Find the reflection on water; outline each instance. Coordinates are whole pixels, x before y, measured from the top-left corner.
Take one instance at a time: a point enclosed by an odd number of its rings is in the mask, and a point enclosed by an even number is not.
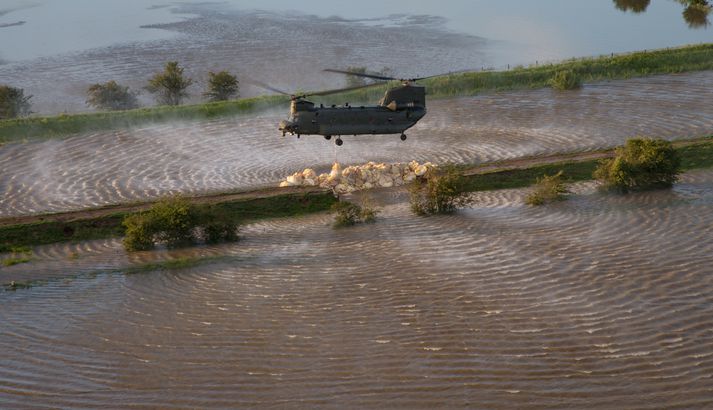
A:
[[[706,27],[710,25],[708,18],[712,7],[704,0],[699,0],[697,1],[690,1],[683,13],[683,17],[691,28],[695,28]]]
[[[682,4],[685,8],[682,14],[684,19],[691,28],[704,28],[711,24],[708,19],[711,9],[711,7],[707,0],[675,0]],[[631,11],[635,13],[641,13],[647,10],[651,0],[613,0],[616,8],[623,11]]]
[[[635,13],[640,13],[646,11],[650,3],[650,0],[613,0],[617,9],[624,11],[631,11]]]
[[[404,201],[386,200],[378,223],[341,230],[332,229],[325,214],[245,225],[241,243],[173,251],[146,252],[132,256],[137,263],[202,254],[227,257],[182,270],[128,274],[100,272],[129,264],[118,240],[44,247],[36,251],[36,260],[26,267],[15,266],[13,272],[50,273],[59,278],[27,290],[0,293],[0,352],[0,401],[7,408],[246,408],[250,407],[305,408],[709,408],[713,405],[713,242],[706,227],[713,225],[713,171],[686,173],[674,189],[623,196],[597,194],[593,183],[576,184],[574,199],[546,207],[524,207],[525,189],[478,193],[475,206],[452,215],[427,218],[413,217]],[[79,258],[67,259],[68,251],[79,252]]]

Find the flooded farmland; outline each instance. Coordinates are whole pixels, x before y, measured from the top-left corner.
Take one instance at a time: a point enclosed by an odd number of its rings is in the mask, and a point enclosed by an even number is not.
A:
[[[318,136],[307,136],[300,139],[278,136],[277,123],[288,115],[287,107],[270,113],[203,122],[155,125],[142,128],[75,136],[67,139],[8,145],[0,148],[0,189],[4,194],[0,201],[0,216],[6,216],[98,206],[180,193],[195,193],[274,186],[285,176],[309,166],[326,171],[335,160],[345,164],[363,163],[368,161],[407,162],[411,160],[470,164],[525,156],[598,149],[619,145],[632,136],[641,135],[671,139],[706,135],[713,127],[713,75],[712,71],[690,74],[615,81],[588,85],[579,91],[556,93],[548,89],[485,95],[475,97],[430,101],[428,115],[408,132],[409,139],[404,143],[395,136],[344,136],[345,144],[340,148]]]
[[[620,196],[598,194],[592,183],[576,184],[573,199],[542,209],[522,205],[527,189],[478,193],[476,204],[451,216],[424,218],[412,216],[398,190],[379,198],[384,210],[377,223],[339,231],[330,228],[328,215],[262,222],[243,227],[239,244],[125,255],[118,240],[43,247],[30,265],[12,267],[13,272],[54,276],[46,284],[0,296],[0,347],[4,353],[0,370],[0,398],[12,408],[71,407],[194,408],[277,407],[392,408],[473,407],[702,408],[711,406],[713,365],[712,280],[713,172],[700,170],[686,174],[673,190]],[[206,262],[183,269],[124,274],[125,267],[164,259],[204,256]]]
[[[0,409],[33,409],[418,408],[713,409],[713,169],[685,172],[672,189],[623,196],[601,193],[594,181],[572,184],[570,199],[539,208],[523,205],[530,188],[473,193],[473,204],[452,214],[425,218],[412,215],[405,188],[381,189],[348,197],[368,194],[381,211],[375,223],[337,230],[332,227],[333,216],[325,213],[258,221],[241,226],[238,243],[126,253],[119,238],[31,247],[27,262],[4,266],[11,253],[0,254],[0,284],[30,281],[30,288],[0,288]],[[141,91],[148,77],[170,59],[178,59],[196,81],[190,102],[199,102],[207,70],[228,70],[239,75],[242,97],[264,93],[248,81],[260,80],[289,91],[343,86],[344,78],[320,73],[326,67],[364,66],[406,76],[551,61],[564,58],[709,41],[708,14],[698,17],[698,29],[688,28],[682,2],[668,0],[599,2],[451,0],[447,5],[434,2],[302,2],[299,12],[286,0],[151,4],[136,0],[99,6],[93,1],[8,0],[0,6],[0,82],[25,88],[39,114],[84,111],[87,85],[112,79]],[[57,212],[171,196],[272,187],[287,175],[307,167],[326,172],[335,161],[348,165],[375,161],[473,164],[614,147],[637,135],[675,140],[713,133],[713,71],[592,83],[577,91],[527,90],[428,101],[428,115],[409,131],[405,143],[395,136],[345,136],[342,148],[317,136],[280,138],[277,123],[288,115],[288,107],[208,121],[148,124],[132,128],[0,145],[0,218]],[[138,97],[146,107],[155,102],[144,92]]]

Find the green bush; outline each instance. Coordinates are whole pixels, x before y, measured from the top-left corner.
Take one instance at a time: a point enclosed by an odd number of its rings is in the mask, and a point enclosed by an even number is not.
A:
[[[580,78],[574,71],[570,70],[563,70],[555,73],[555,74],[550,81],[550,85],[555,89],[560,91],[578,89],[582,87],[582,82]]]
[[[126,110],[138,108],[139,104],[135,93],[129,91],[129,87],[120,85],[114,81],[110,81],[104,84],[100,83],[94,84],[89,87],[87,93],[88,98],[85,103],[98,109],[111,110]]]
[[[164,242],[169,246],[177,246],[189,243],[193,240],[193,231],[197,225],[197,220],[196,209],[189,203],[185,200],[180,198],[170,198],[158,202],[149,210],[148,215],[154,228],[154,232],[158,241]]]
[[[335,218],[334,226],[338,228],[343,227],[352,226],[359,223],[370,223],[374,222],[379,211],[372,207],[370,203],[366,201],[360,206],[347,201],[342,201],[332,204],[332,211],[336,213]]]
[[[680,168],[681,161],[671,142],[659,139],[635,138],[627,141],[626,145],[615,150],[615,157],[601,161],[594,173],[594,178],[604,182],[603,188],[623,193],[633,191],[671,187],[677,179]]]
[[[163,200],[155,204],[147,211],[126,216],[123,221],[126,231],[126,235],[123,241],[126,250],[131,251],[152,249],[156,243],[165,243],[168,247],[173,247],[191,244],[198,240],[201,232],[206,243],[213,243],[238,240],[238,229],[237,216],[216,205],[193,205],[184,199],[178,198],[172,198]]]
[[[413,181],[409,187],[411,208],[414,213],[418,215],[444,214],[453,212],[458,208],[472,203],[472,199],[464,189],[465,185],[462,177],[455,166],[446,166],[441,169],[425,177],[421,177]]]
[[[200,214],[198,223],[203,229],[203,235],[206,243],[233,242],[239,239],[237,232],[238,230],[238,224],[226,211],[216,206],[211,205],[200,208],[199,214]]]
[[[24,90],[4,85],[0,85],[0,120],[26,116],[31,113],[31,104],[29,101],[33,96],[24,96]]]
[[[525,202],[526,204],[536,206],[542,205],[556,201],[565,200],[565,194],[568,192],[562,180],[563,171],[559,171],[557,174],[551,175],[543,175],[543,177],[538,179],[534,190],[526,197]]]
[[[226,71],[221,71],[217,73],[209,72],[208,89],[203,95],[211,101],[225,101],[237,97],[239,88],[237,78]]]
[[[157,73],[150,79],[146,89],[150,92],[155,94],[158,102],[165,105],[174,106],[180,105],[183,99],[188,96],[186,89],[193,83],[192,79],[183,77],[184,68],[180,67],[176,61],[169,61],[166,64],[163,72]]]

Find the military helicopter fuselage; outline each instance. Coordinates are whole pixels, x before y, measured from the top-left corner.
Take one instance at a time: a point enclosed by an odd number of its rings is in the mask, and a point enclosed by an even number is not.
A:
[[[321,104],[317,106],[313,103],[297,96],[292,99],[289,119],[280,123],[279,129],[284,135],[288,133],[299,136],[304,135],[321,135],[328,139],[335,135],[337,145],[342,145],[341,135],[381,134],[401,134],[401,140],[407,139],[404,131],[412,127],[426,114],[425,97],[425,88],[407,81],[401,86],[392,88],[386,91],[384,96],[377,106],[352,106],[347,103],[342,106],[325,106]]]

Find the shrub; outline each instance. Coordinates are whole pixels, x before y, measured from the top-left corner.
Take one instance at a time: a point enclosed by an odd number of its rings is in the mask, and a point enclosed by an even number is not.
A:
[[[237,233],[238,229],[238,224],[230,216],[226,211],[222,210],[215,206],[205,206],[200,209],[199,224],[203,229],[203,235],[206,243],[230,242],[237,241],[239,238]]]
[[[123,244],[126,250],[131,251],[135,251],[152,249],[154,246],[154,228],[148,215],[144,213],[130,215],[124,218],[123,223],[126,229],[125,236],[123,240]]]
[[[544,174],[542,178],[538,178],[534,191],[527,196],[525,200],[525,204],[536,206],[565,199],[564,195],[568,192],[562,180],[563,171],[559,171],[558,173],[550,176]]]
[[[582,84],[580,77],[572,70],[563,70],[555,73],[555,74],[550,81],[550,85],[555,89],[560,91],[577,89],[581,88]]]
[[[670,187],[677,180],[677,176],[680,171],[680,160],[670,141],[658,139],[634,138],[627,141],[626,145],[615,150],[615,157],[601,161],[593,176],[604,183],[604,188],[625,193],[629,191],[653,189]]]
[[[194,82],[189,78],[184,78],[183,74],[184,68],[180,67],[176,61],[170,61],[166,63],[164,71],[156,74],[149,81],[149,85],[145,88],[150,92],[156,95],[157,100],[160,104],[176,106],[180,105],[184,97],[188,96],[186,89]]]
[[[419,215],[442,214],[452,212],[458,208],[472,203],[468,193],[464,191],[462,177],[454,166],[446,166],[430,175],[416,179],[409,187],[411,208],[413,212]]]
[[[239,88],[237,78],[226,71],[222,71],[217,73],[209,72],[208,89],[209,90],[203,94],[211,101],[225,101],[237,97]]]
[[[129,91],[129,87],[121,86],[113,80],[103,84],[99,83],[91,85],[88,89],[87,93],[88,97],[86,104],[99,109],[110,110],[125,110],[138,108],[139,104],[135,93]]]
[[[155,242],[164,242],[169,246],[177,246],[191,242],[193,238],[193,231],[196,226],[196,211],[187,201],[177,198],[173,198],[160,201],[152,206],[148,211],[127,216],[123,222],[126,229],[126,235],[124,241],[124,245],[127,250],[144,250],[153,248]]]
[[[155,204],[147,211],[130,215],[124,218],[123,223],[126,229],[126,235],[123,242],[126,249],[131,251],[152,249],[157,242],[162,242],[171,248],[196,242],[199,230],[203,232],[203,237],[206,243],[213,243],[238,240],[238,225],[235,218],[226,211],[216,206],[199,206],[193,205],[181,198],[173,198],[163,200]]]
[[[197,220],[196,209],[184,199],[178,198],[170,198],[158,202],[147,212],[154,229],[157,241],[164,242],[169,246],[176,246],[192,242],[193,238],[193,231],[197,225]]]
[[[338,228],[341,227],[352,226],[359,223],[370,223],[374,222],[379,211],[375,209],[367,203],[360,206],[347,201],[340,201],[333,204],[332,211],[336,213],[334,226]]]
[[[29,101],[33,96],[24,96],[24,90],[4,85],[0,85],[0,120],[14,118],[24,116],[31,114],[31,104]]]

